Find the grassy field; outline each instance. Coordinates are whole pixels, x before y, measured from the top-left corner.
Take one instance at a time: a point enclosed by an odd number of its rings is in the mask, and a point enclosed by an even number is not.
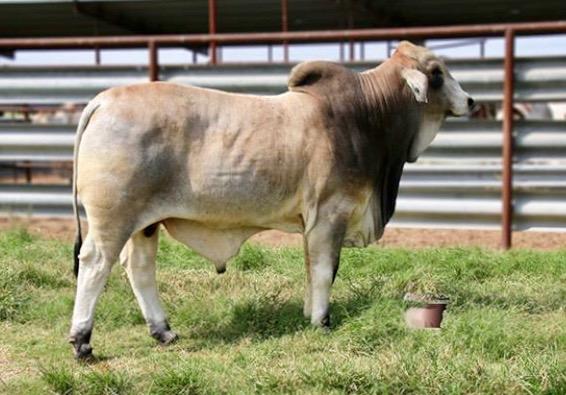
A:
[[[173,328],[182,336],[177,344],[163,349],[150,338],[122,268],[117,264],[98,307],[93,344],[98,361],[88,364],[76,363],[67,340],[75,283],[71,268],[71,245],[58,241],[38,239],[21,230],[0,233],[0,394],[137,394],[332,393],[516,394],[566,394],[566,250],[559,252],[514,251],[507,253],[469,249],[408,250],[375,248],[345,250],[332,298],[333,328],[330,334],[311,328],[302,316],[303,274],[302,252],[297,249],[271,249],[246,245],[240,256],[231,263],[226,274],[218,276],[211,265],[183,247],[162,237],[158,259],[158,277],[162,296]],[[417,283],[442,292],[452,298],[441,331],[406,330],[401,313],[407,308],[401,297]]]

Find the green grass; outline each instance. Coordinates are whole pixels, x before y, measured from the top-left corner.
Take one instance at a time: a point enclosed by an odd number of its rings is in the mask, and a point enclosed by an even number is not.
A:
[[[74,362],[67,339],[74,293],[70,244],[40,239],[21,231],[0,233],[0,394],[236,394],[259,393],[339,394],[350,393],[385,394],[413,393],[432,394],[566,394],[566,250],[555,252],[514,251],[506,253],[476,249],[429,249],[413,251],[399,249],[375,248],[345,250],[332,298],[333,331],[327,333],[311,328],[302,316],[304,271],[300,249],[275,249],[246,245],[224,275],[217,275],[211,263],[163,236],[158,257],[158,283],[173,327],[181,336],[180,342],[165,349],[151,340],[122,269],[117,264],[98,307],[93,342],[97,362],[87,364]],[[407,306],[403,299],[404,292],[415,290],[446,294],[451,300],[441,331],[406,330],[402,315]]]

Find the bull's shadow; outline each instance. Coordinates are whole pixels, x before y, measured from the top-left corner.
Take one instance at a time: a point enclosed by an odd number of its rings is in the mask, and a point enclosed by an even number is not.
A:
[[[310,321],[303,316],[303,301],[297,298],[282,301],[275,298],[266,297],[253,300],[248,300],[235,303],[231,309],[230,318],[226,323],[211,327],[206,324],[197,329],[191,331],[190,339],[207,343],[235,343],[244,338],[248,338],[252,341],[261,341],[271,338],[276,338],[302,331],[310,328]],[[351,294],[331,302],[331,329],[335,330],[345,323],[361,314],[370,307],[376,296],[372,291],[368,289],[368,293]]]

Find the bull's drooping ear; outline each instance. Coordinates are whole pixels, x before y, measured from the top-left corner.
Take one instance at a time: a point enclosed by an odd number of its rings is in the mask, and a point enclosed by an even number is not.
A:
[[[401,75],[408,85],[413,93],[417,102],[423,103],[427,103],[428,99],[427,100],[428,81],[427,76],[423,73],[415,69],[406,68],[402,70]]]
[[[288,82],[289,89],[293,91],[302,91],[311,87],[316,87],[321,82],[326,81],[344,73],[350,73],[347,69],[340,65],[334,63],[322,61],[308,61],[296,65],[291,71]]]

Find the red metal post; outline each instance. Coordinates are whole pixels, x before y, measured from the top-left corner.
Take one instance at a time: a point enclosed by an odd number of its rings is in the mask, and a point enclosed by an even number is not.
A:
[[[281,30],[284,34],[288,32],[288,0],[281,0]],[[287,40],[283,40],[283,60],[286,64],[289,60],[289,53],[288,42]]]
[[[502,223],[501,221],[502,245],[502,249],[509,249],[512,244],[512,226],[513,208],[512,204],[513,194],[512,186],[513,166],[513,118],[514,86],[514,47],[515,33],[512,28],[505,31],[504,83],[503,116],[503,123],[502,168]]]
[[[355,60],[355,50],[354,41],[350,39],[349,44],[349,61],[351,62]],[[352,30],[354,26],[354,22],[353,11],[351,7],[350,6],[348,17],[348,29]]]
[[[26,182],[27,184],[31,184],[32,182],[32,173],[31,162],[29,161],[24,161],[25,170]]]
[[[148,66],[149,80],[151,81],[155,81],[159,80],[158,54],[157,46],[154,41],[149,41],[148,45],[149,67]]]
[[[215,35],[217,31],[217,11],[216,0],[208,0],[209,29],[209,35]],[[209,44],[209,51],[210,63],[214,65],[217,64],[217,43],[215,40],[211,40]]]

